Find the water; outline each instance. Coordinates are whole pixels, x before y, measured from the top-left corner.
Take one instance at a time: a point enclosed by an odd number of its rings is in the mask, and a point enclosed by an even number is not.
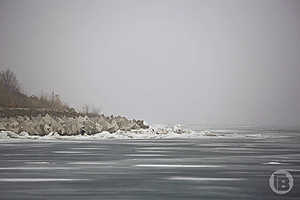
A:
[[[300,169],[300,134],[291,132],[259,132],[247,131],[234,134],[249,135],[245,137],[207,137],[195,139],[114,140],[75,141],[55,140],[0,140],[0,199],[124,199],[232,199],[299,199],[299,178],[296,171]],[[273,193],[269,186],[269,177],[276,169],[290,169],[294,179],[294,187],[286,196],[280,196]],[[232,135],[233,131],[223,131],[223,133]]]

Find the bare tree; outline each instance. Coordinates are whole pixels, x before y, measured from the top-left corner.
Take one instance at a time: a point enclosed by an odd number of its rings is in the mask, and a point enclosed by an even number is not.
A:
[[[100,115],[101,113],[101,108],[94,106],[92,106],[91,113],[91,114]]]
[[[87,114],[85,115],[89,114],[89,109],[90,111],[89,105],[86,104],[82,106],[82,110],[81,113],[83,114]]]
[[[16,92],[20,93],[20,85],[16,77],[15,73],[8,69],[4,71],[1,71],[0,74],[0,84],[10,92]]]
[[[32,95],[24,94],[21,89],[20,85],[14,72],[8,69],[0,71],[0,106],[7,107],[16,107],[23,108],[27,107],[32,108],[42,108],[47,110],[63,112],[67,111],[74,112],[76,111],[70,107],[62,101],[60,96],[53,91],[49,94],[42,91],[41,96],[39,97]],[[85,112],[88,113],[89,111],[89,106],[85,106]]]

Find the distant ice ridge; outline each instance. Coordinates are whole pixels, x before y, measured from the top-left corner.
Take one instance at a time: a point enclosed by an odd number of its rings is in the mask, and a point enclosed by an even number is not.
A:
[[[113,133],[105,131],[91,135],[85,135],[87,134],[79,135],[68,135],[63,136],[55,132],[53,132],[45,136],[31,135],[26,132],[22,132],[18,134],[10,131],[0,131],[0,139],[26,139],[47,140],[90,140],[113,139],[160,139],[183,138],[181,139],[190,138],[209,138],[213,137],[230,138],[236,138],[247,137],[247,135],[231,134],[225,134],[212,132],[208,130],[206,131],[198,131],[196,132],[189,129],[185,128],[181,125],[176,125],[171,127],[164,125],[154,125],[147,129],[143,129],[127,131],[123,131],[119,130]],[[258,139],[262,135],[257,135]]]

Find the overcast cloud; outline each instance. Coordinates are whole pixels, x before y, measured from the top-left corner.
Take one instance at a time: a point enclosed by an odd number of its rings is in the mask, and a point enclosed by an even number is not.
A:
[[[105,113],[125,115],[132,118],[140,118],[153,123],[174,123],[181,122],[219,125],[226,124],[295,127],[300,125],[300,1],[294,0],[225,0],[196,0],[156,0],[118,0],[80,1],[72,0],[58,1],[54,0],[44,1],[34,1],[0,0],[0,69],[9,68],[16,72],[25,90],[29,93],[38,94],[42,91],[49,91],[53,89],[62,96],[65,101],[74,106],[85,104],[100,106]]]

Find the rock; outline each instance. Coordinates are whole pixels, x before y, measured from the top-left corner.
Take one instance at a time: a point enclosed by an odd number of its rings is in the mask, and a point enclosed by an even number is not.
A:
[[[119,128],[119,130],[125,131],[129,131],[135,128],[136,123],[135,123],[132,121],[131,121],[124,117],[117,117],[115,120],[115,121],[117,124]]]
[[[20,116],[17,116],[16,120],[19,122],[17,123],[21,123],[25,120],[24,117]]]
[[[99,132],[108,131],[108,130],[113,128],[113,127],[109,122],[107,118],[103,116],[99,116],[101,117],[92,118],[94,119],[91,119],[97,123],[99,128]]]
[[[17,118],[9,118],[6,123],[6,126],[7,130],[15,132],[18,132],[19,122],[15,119]]]
[[[0,131],[3,131],[7,130],[3,122],[0,122]]]
[[[5,131],[0,131],[0,139],[8,139],[7,132]]]
[[[185,132],[181,125],[179,124],[180,125],[175,125],[173,128],[174,133],[181,134]]]
[[[13,138],[19,138],[19,135],[13,132],[9,131],[8,130],[7,135],[8,137]]]
[[[26,132],[21,132],[20,131],[19,136],[24,137],[28,137],[30,135]]]
[[[112,133],[119,131],[129,131],[141,129],[149,129],[149,125],[145,125],[144,121],[140,120],[130,120],[124,117],[119,116],[115,117],[114,116],[106,117],[103,115],[95,117],[90,118],[86,116],[84,117],[81,116],[77,117],[62,117],[62,118],[50,116],[48,113],[44,116],[39,115],[31,118],[26,116],[22,116],[7,118],[0,118],[0,130],[7,131],[12,131],[16,133],[26,132],[32,135],[37,135],[41,136],[48,135],[51,133],[57,133],[61,135],[74,135],[83,134],[92,135],[98,133],[104,132],[106,131]]]
[[[114,119],[112,119],[111,124],[111,126],[107,131],[111,133],[117,132],[120,128],[119,127],[116,120]]]
[[[33,135],[37,133],[36,132],[34,129],[34,125],[33,121],[29,120],[26,120],[24,121],[20,124],[18,133],[23,132],[23,131]]]
[[[58,118],[53,118],[49,115],[47,114],[46,116],[42,118],[42,119],[44,123],[44,128],[45,134],[48,134],[52,132],[56,132],[60,134],[64,134],[64,128],[62,124],[63,121],[60,118],[56,117]]]
[[[65,130],[64,131],[63,122],[60,118],[56,117],[58,118],[53,118],[53,120],[51,124],[51,125],[53,132],[55,132],[61,135],[63,135]]]
[[[20,122],[19,124],[17,133],[24,131],[30,134],[31,135],[46,135],[47,132],[49,132],[49,127],[45,126],[45,124],[42,118],[43,117],[34,117],[31,119],[27,118],[29,117],[24,117],[24,121]]]
[[[58,124],[57,123],[52,117],[50,117],[47,113],[46,116],[42,117],[41,121],[40,122],[40,126],[42,127],[43,133],[44,135],[48,135],[50,133],[54,131],[54,127]]]
[[[43,127],[43,131],[44,135],[48,135],[48,134],[53,132],[53,131],[52,127],[48,124],[44,124]]]
[[[83,125],[81,124],[79,120],[71,118],[67,118],[63,126],[64,130],[64,135],[77,135],[81,134],[82,129]]]
[[[142,120],[137,120],[136,122],[138,126],[142,129],[147,129],[150,127],[148,125],[144,124],[144,121]]]
[[[82,133],[84,133],[88,135],[90,135],[98,133],[102,131],[102,129],[101,125],[100,125],[97,123],[89,119],[85,119],[87,120],[83,121]]]
[[[158,129],[154,129],[154,132],[157,134],[168,134],[169,133],[168,129],[164,128],[156,128]]]

